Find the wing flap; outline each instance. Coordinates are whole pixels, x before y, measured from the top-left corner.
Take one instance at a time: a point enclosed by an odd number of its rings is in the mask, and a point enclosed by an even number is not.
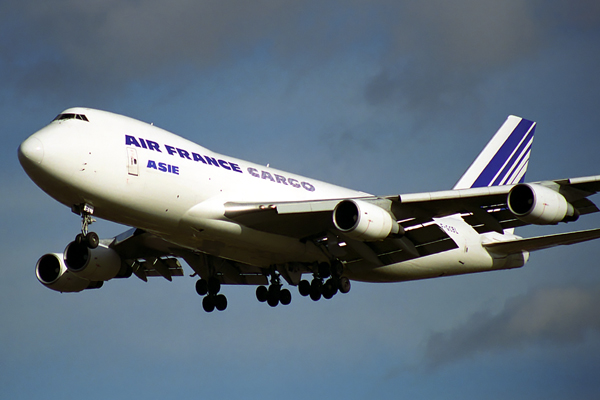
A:
[[[495,242],[482,245],[492,252],[511,254],[524,251],[534,251],[562,245],[569,245],[600,238],[600,228],[588,230],[571,232],[516,240],[504,242]]]

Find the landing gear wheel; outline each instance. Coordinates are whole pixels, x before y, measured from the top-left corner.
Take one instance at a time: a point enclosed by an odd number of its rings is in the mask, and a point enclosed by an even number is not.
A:
[[[208,282],[204,279],[199,279],[196,283],[196,290],[198,294],[198,295],[203,296],[207,294],[208,292]]]
[[[323,297],[326,299],[331,299],[337,292],[338,291],[337,286],[333,278],[330,278],[324,285],[322,291]]]
[[[208,312],[209,313],[215,310],[215,304],[213,296],[209,295],[208,295],[204,297],[202,303],[204,311]]]
[[[281,304],[284,305],[288,305],[291,303],[292,297],[290,291],[287,289],[282,289],[279,294],[279,299]]]
[[[225,295],[221,294],[218,295],[214,297],[214,302],[215,306],[218,311],[224,311],[227,307],[227,299]]]
[[[262,286],[257,287],[256,291],[256,295],[257,299],[259,302],[263,302],[267,301],[268,297],[268,289],[264,286],[260,285]]]
[[[218,278],[217,278],[213,276],[209,278],[208,283],[208,292],[213,295],[216,295],[220,290],[221,284]]]
[[[75,242],[78,245],[82,245],[85,241],[85,237],[82,233],[76,235]]]
[[[347,293],[349,292],[351,288],[351,284],[349,279],[346,277],[340,277],[339,281],[338,282],[339,291],[342,293]]]
[[[85,241],[87,244],[88,248],[93,249],[97,248],[99,244],[99,237],[97,233],[93,232],[89,232],[85,237]]]
[[[343,268],[344,268],[342,263],[336,260],[331,265],[331,272],[332,276],[336,277],[336,278],[341,276],[343,273]]]
[[[316,301],[320,300],[322,293],[322,282],[318,279],[314,279],[311,283],[310,292],[310,298],[314,301]]]
[[[331,274],[331,268],[329,264],[325,262],[321,262],[318,266],[318,272],[320,277],[324,279],[328,278]]]
[[[279,292],[275,293],[271,291],[268,292],[267,303],[272,307],[276,307],[279,303]]]
[[[309,282],[306,280],[301,280],[298,285],[298,288],[300,295],[305,297],[309,295],[311,290],[311,286]]]
[[[280,299],[281,287],[277,284],[271,284],[268,289],[267,299],[267,303],[272,307],[276,307],[279,303]]]

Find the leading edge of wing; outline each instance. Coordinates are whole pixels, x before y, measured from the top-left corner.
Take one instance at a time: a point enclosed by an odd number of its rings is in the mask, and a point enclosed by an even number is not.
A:
[[[491,252],[509,254],[525,251],[529,252],[548,248],[563,245],[569,245],[596,239],[600,238],[600,228],[587,230],[564,233],[528,238],[502,242],[486,243],[482,245]]]

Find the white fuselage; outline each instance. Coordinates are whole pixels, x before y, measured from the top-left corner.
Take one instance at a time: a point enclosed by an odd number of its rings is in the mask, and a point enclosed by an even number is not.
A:
[[[70,207],[85,204],[93,206],[95,216],[148,231],[176,245],[253,265],[264,266],[289,262],[305,262],[326,261],[325,254],[309,241],[305,243],[294,238],[257,231],[231,221],[224,216],[224,204],[228,202],[271,202],[337,199],[368,196],[367,193],[348,189],[215,153],[192,142],[152,125],[111,113],[75,107],[64,113],[85,114],[89,120],[69,119],[54,121],[27,139],[20,147],[20,159],[26,171],[36,184],[58,201]],[[519,257],[493,256],[481,246],[482,240],[493,240],[493,235],[480,235],[459,216],[441,218],[435,222],[457,243],[457,249],[396,264],[361,270],[348,269],[347,273],[350,278],[368,281],[398,281],[522,266],[526,260],[526,255]]]

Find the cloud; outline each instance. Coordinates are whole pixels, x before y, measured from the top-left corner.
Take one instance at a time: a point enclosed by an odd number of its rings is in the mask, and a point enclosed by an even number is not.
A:
[[[473,315],[463,324],[448,332],[441,332],[431,335],[426,346],[426,357],[430,365],[435,367],[480,353],[519,348],[524,346],[538,343],[556,345],[564,345],[583,341],[590,331],[600,332],[600,284],[592,287],[578,287],[572,286],[537,289],[508,301],[498,314],[493,315],[488,311],[482,311]]]
[[[375,68],[364,87],[364,101],[376,106],[391,104],[413,110],[437,108],[459,104],[472,93],[486,73],[504,68],[522,57],[533,54],[554,36],[554,32],[567,27],[575,32],[597,27],[600,21],[600,7],[592,0],[581,0],[567,3],[532,0],[485,1],[465,0],[450,2],[439,0],[403,3],[386,0],[318,1],[233,0],[229,2],[177,0],[167,3],[159,0],[139,1],[90,1],[84,3],[72,0],[24,1],[9,0],[0,7],[0,51],[0,63],[5,79],[22,92],[65,93],[98,92],[120,88],[128,79],[143,80],[162,76],[192,79],[202,73],[223,68],[258,57],[285,70],[301,74],[308,69],[319,67],[344,54],[359,53],[371,60]]]

